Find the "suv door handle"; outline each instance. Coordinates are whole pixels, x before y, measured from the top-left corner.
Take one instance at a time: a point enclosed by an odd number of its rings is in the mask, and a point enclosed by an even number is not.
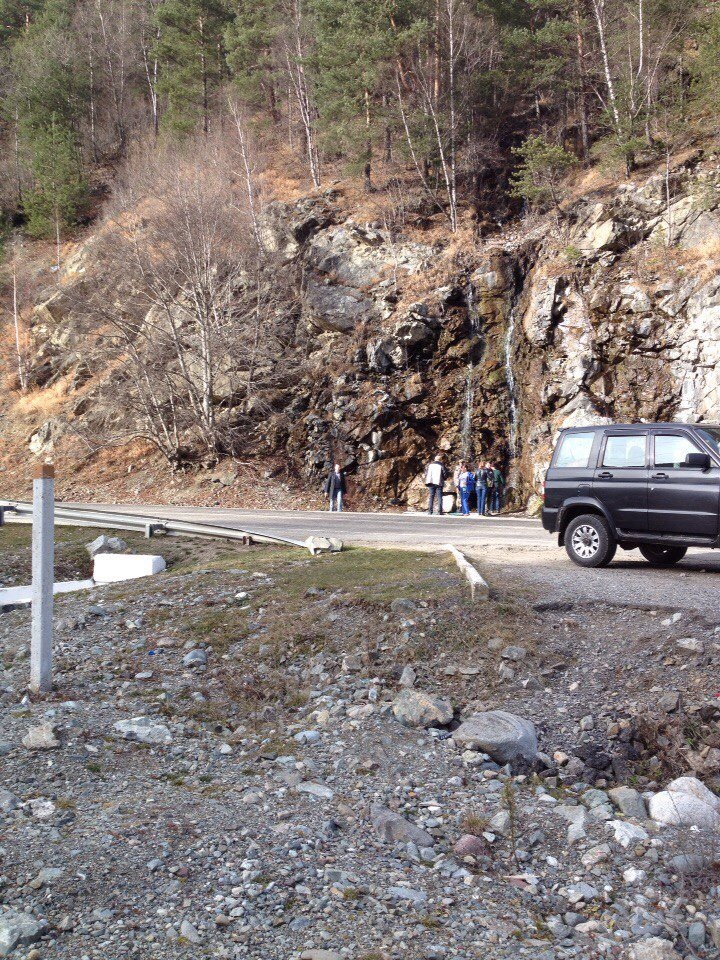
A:
[[[651,479],[656,480],[664,480],[668,479],[668,474],[663,472],[662,472],[651,475]]]
[[[611,472],[605,471],[601,472],[597,475],[599,479],[609,479],[613,478],[613,474]]]

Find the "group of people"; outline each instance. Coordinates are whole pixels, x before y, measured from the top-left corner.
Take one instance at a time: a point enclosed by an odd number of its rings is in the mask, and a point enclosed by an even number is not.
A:
[[[488,461],[483,464],[479,463],[474,471],[466,462],[461,461],[454,472],[453,481],[459,497],[461,515],[470,516],[471,506],[476,506],[478,516],[494,515],[500,513],[505,485],[505,480],[498,466]],[[437,456],[426,468],[425,483],[429,492],[428,513],[432,516],[436,502],[438,514],[443,515],[443,494],[448,475],[441,456]]]
[[[505,480],[498,466],[488,461],[483,464],[479,463],[474,471],[466,462],[460,461],[453,474],[453,481],[458,494],[461,515],[468,516],[471,512],[471,507],[475,507],[479,516],[498,514],[501,509],[505,484]],[[443,495],[448,473],[441,456],[437,456],[427,467],[425,473],[425,481],[429,494],[428,514],[432,515],[436,503],[438,515],[443,515]],[[325,484],[325,492],[329,500],[329,511],[342,512],[344,496],[346,492],[346,481],[344,472],[339,464],[335,464]]]

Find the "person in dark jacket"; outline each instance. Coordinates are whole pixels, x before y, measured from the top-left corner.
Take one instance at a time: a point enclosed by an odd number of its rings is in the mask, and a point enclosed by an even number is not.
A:
[[[335,464],[329,476],[325,486],[325,492],[329,499],[329,511],[332,512],[335,508],[338,512],[342,512],[342,507],[343,497],[346,492],[346,484],[345,475],[339,464]]]
[[[492,471],[489,463],[483,464],[479,462],[475,477],[475,482],[477,498],[477,508],[478,516],[483,516],[487,515],[489,506],[488,499],[491,492],[492,475]]]
[[[492,488],[492,508],[491,512],[497,515],[501,512],[503,496],[505,485],[505,480],[498,466],[494,465],[492,468],[493,479]]]

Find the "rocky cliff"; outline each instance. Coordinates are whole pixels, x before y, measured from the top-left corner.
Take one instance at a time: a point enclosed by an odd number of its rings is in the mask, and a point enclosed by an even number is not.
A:
[[[413,225],[392,229],[360,219],[339,190],[267,207],[262,220],[263,242],[292,280],[296,294],[287,312],[292,332],[276,362],[278,372],[272,392],[247,439],[247,458],[272,469],[283,459],[294,477],[316,488],[332,458],[347,464],[358,491],[385,504],[417,502],[423,491],[420,476],[424,462],[439,449],[453,462],[460,457],[499,459],[509,473],[514,503],[524,506],[536,491],[558,427],[605,419],[718,419],[720,304],[720,168],[715,157],[696,153],[667,169],[619,186],[585,191],[553,217],[516,224],[479,239],[468,223],[454,239],[417,218]],[[109,370],[98,370],[88,358],[88,330],[68,306],[67,286],[88,282],[94,271],[92,240],[66,267],[60,286],[36,306],[34,326],[36,383],[43,387],[61,382],[67,398],[51,419],[33,425],[30,450],[43,455],[115,390]],[[113,295],[122,310],[120,282]]]

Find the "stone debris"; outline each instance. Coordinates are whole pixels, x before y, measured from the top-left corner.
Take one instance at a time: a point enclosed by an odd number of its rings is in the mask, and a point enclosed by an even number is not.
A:
[[[602,604],[539,611],[517,599],[506,623],[500,601],[489,600],[482,618],[463,595],[455,565],[438,570],[439,594],[374,597],[364,581],[357,589],[307,581],[316,561],[302,553],[256,577],[246,547],[238,568],[166,577],[104,592],[93,605],[80,596],[64,601],[56,627],[58,684],[49,698],[26,696],[28,611],[0,617],[0,928],[18,960],[187,960],[200,956],[215,960],[566,960],[715,960],[720,939],[720,904],[713,827],[657,818],[666,798],[684,796],[715,814],[717,773],[709,772],[720,713],[714,694],[714,633],[688,611],[681,632],[706,638],[707,677],[682,653],[657,614]],[[683,723],[694,733],[685,755],[699,776],[671,779],[661,740],[674,738]],[[20,746],[30,731],[48,725],[61,746],[45,751]],[[671,714],[658,705],[665,690],[676,691],[682,706]],[[626,634],[644,656],[641,684]],[[500,663],[515,671],[515,680],[499,681]],[[626,638],[613,643],[614,623]]]

